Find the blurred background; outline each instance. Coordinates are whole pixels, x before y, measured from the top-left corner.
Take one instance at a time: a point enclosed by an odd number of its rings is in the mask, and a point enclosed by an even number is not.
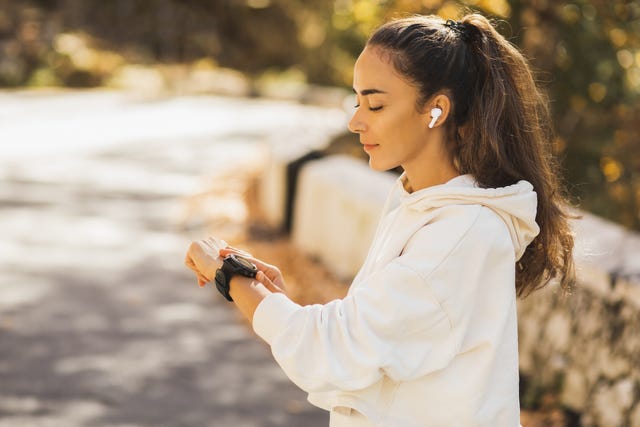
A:
[[[318,259],[304,255],[279,228],[265,225],[258,188],[271,150],[290,158],[318,149],[362,157],[362,151],[345,129],[352,107],[350,98],[353,64],[371,31],[388,18],[414,13],[437,14],[448,20],[475,10],[494,19],[500,32],[519,47],[532,63],[540,83],[550,98],[556,136],[552,144],[561,161],[563,177],[574,204],[629,231],[640,231],[640,3],[636,0],[316,0],[0,0],[0,235],[0,426],[326,426],[328,415],[310,406],[274,363],[267,348],[253,336],[250,328],[210,289],[200,290],[181,263],[189,241],[214,234],[282,267],[295,300],[301,303],[323,302],[345,294],[347,278],[334,276]],[[523,389],[523,426],[639,425],[640,405],[619,403],[639,390],[615,383],[634,369],[622,364],[596,406],[621,408],[614,414],[581,418],[579,409],[591,405],[587,397],[571,409],[559,401],[556,377],[548,376],[557,387]],[[618,302],[606,306],[635,325]],[[614,286],[617,275],[602,279]]]
[[[231,92],[237,94],[291,94],[305,84],[350,88],[353,63],[371,30],[391,16],[412,13],[436,13],[446,18],[456,18],[464,8],[478,10],[499,20],[499,30],[522,49],[538,71],[538,78],[551,97],[557,135],[554,147],[563,160],[564,172],[572,194],[583,208],[640,231],[640,146],[640,14],[640,3],[632,0],[509,0],[444,1],[440,0],[320,0],[312,2],[289,0],[115,0],[106,2],[86,0],[56,0],[26,1],[4,0],[0,2],[0,85],[7,87],[86,87],[143,85],[153,88]]]

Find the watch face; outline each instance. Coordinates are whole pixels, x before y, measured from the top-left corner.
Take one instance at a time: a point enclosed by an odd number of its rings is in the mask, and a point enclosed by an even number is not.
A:
[[[254,278],[258,271],[257,267],[251,262],[247,259],[238,255],[232,254],[225,258],[223,268],[226,268],[226,272],[233,274],[239,274],[243,276],[248,277]]]
[[[255,270],[256,268],[256,266],[248,260],[240,256],[236,256],[235,258],[241,266],[241,267],[246,269],[249,270]]]

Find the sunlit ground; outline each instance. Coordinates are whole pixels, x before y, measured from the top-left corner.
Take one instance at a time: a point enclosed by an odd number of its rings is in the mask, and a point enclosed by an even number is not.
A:
[[[43,426],[325,426],[328,417],[305,402],[305,396],[285,379],[266,348],[211,289],[200,289],[182,263],[189,240],[209,234],[224,234],[230,241],[245,233],[247,210],[243,197],[248,178],[258,173],[265,159],[264,143],[298,144],[344,124],[344,112],[276,102],[208,97],[190,97],[143,100],[120,92],[0,93],[0,322],[0,427]]]
[[[287,277],[291,297],[302,303],[322,302],[342,295],[347,287],[291,246],[285,238],[267,234],[257,238],[248,233],[247,191],[259,176],[266,159],[265,143],[281,152],[315,144],[329,133],[346,128],[344,112],[272,101],[208,97],[141,99],[125,93],[98,91],[94,92],[36,92],[0,93],[0,334],[0,427],[69,426],[145,427],[150,426],[291,426],[327,426],[327,415],[306,403],[305,395],[290,384],[273,361],[266,346],[253,336],[247,324],[211,289],[199,289],[182,262],[189,240],[213,234],[243,245],[260,257],[278,264]],[[522,412],[523,427],[564,426],[561,414],[549,410],[543,413]]]

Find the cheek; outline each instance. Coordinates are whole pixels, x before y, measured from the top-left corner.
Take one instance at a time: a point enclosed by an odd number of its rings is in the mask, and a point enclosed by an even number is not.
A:
[[[379,120],[377,120],[374,127],[378,133],[394,136],[403,135],[407,133],[412,133],[416,131],[419,124],[419,120],[415,115],[411,114],[404,110],[397,110],[389,109],[385,114],[380,116]]]
[[[413,111],[400,111],[389,116],[385,123],[385,130],[395,139],[403,140],[408,142],[415,139],[422,139],[424,136],[424,127],[421,121],[421,117]]]

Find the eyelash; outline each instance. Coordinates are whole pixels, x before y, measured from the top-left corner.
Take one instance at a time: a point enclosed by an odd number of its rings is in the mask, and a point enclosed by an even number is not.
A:
[[[382,106],[378,107],[370,107],[369,110],[372,111],[378,111],[382,109],[384,107]],[[358,108],[361,106],[358,104],[354,106],[354,108]]]

